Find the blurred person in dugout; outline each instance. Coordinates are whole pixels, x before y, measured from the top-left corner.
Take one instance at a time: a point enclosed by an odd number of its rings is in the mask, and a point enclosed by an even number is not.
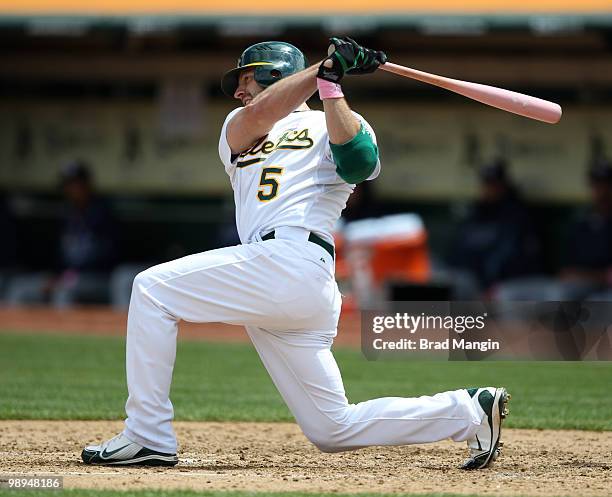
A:
[[[10,209],[4,193],[0,191],[0,231],[2,238],[2,242],[0,245],[0,303],[4,300],[5,293],[8,282],[15,270],[17,259],[17,244],[16,227],[13,214]]]
[[[563,259],[562,266],[556,278],[538,278],[510,283],[499,288],[497,297],[501,300],[526,300],[569,301],[586,299],[596,301],[612,301],[612,163],[606,159],[599,159],[592,164],[587,173],[587,179],[590,195],[590,202],[586,209],[581,210],[567,229],[563,251]]]
[[[14,278],[9,289],[7,299],[10,304],[16,305],[49,302],[60,309],[78,303],[107,303],[109,299],[109,273],[115,263],[117,246],[116,240],[117,232],[116,226],[110,211],[104,202],[96,196],[91,172],[87,164],[81,161],[74,161],[66,165],[60,172],[60,184],[65,200],[65,204],[58,246],[57,265],[52,271],[40,273],[20,275]]]
[[[488,296],[500,282],[540,272],[540,263],[541,245],[529,212],[516,187],[508,176],[508,164],[502,159],[496,159],[480,167],[478,172],[480,187],[478,198],[469,208],[466,216],[459,224],[450,247],[448,263],[451,268],[451,285],[453,289],[453,298],[463,300]]]
[[[566,245],[564,265],[560,274],[561,280],[567,285],[574,286],[575,298],[587,297],[594,299],[610,300],[612,296],[612,163],[607,160],[600,159],[591,166],[588,173],[588,180],[590,191],[590,206],[574,222],[569,229]]]

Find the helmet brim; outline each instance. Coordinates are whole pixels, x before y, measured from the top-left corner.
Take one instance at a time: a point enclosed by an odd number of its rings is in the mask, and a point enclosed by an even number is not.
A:
[[[256,62],[248,64],[233,69],[225,73],[221,81],[221,88],[224,94],[228,96],[233,98],[237,88],[239,84],[239,77],[241,72],[247,69],[254,68],[258,66],[265,65],[274,65],[273,63],[267,62]]]

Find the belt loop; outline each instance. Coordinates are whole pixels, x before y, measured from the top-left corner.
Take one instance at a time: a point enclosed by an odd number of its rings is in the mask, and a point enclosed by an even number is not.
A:
[[[302,233],[307,236],[307,237],[304,243],[311,242],[321,247],[335,260],[335,250],[333,245],[314,233],[301,228],[297,229],[291,229],[292,227],[287,228],[281,228],[269,232],[262,236],[258,232],[253,238],[258,241],[264,241],[277,238],[285,238],[291,240],[291,239],[296,240],[295,234]],[[293,237],[289,236],[291,233]]]
[[[296,241],[306,243],[310,234],[308,230],[302,227],[290,226],[283,226],[275,229],[275,234],[276,238]]]

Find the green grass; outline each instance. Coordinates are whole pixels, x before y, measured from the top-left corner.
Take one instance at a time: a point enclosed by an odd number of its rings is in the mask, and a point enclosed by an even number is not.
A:
[[[414,396],[475,385],[498,384],[506,386],[513,395],[508,426],[526,428],[570,428],[596,430],[612,430],[612,396],[608,393],[612,380],[612,363],[444,362],[367,362],[358,351],[340,349],[335,351],[344,378],[348,398],[352,403],[382,396]],[[0,333],[0,419],[122,419],[126,392],[124,366],[124,341],[118,338],[75,336],[24,335]],[[202,342],[179,342],[172,394],[177,420],[230,420],[283,421],[292,419],[252,347],[246,344],[222,344]]]

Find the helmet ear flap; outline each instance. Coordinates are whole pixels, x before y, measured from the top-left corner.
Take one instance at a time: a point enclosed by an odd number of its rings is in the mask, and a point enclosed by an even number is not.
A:
[[[269,86],[283,78],[285,72],[281,66],[281,68],[277,67],[262,66],[255,68],[254,78],[259,85],[265,88]]]

